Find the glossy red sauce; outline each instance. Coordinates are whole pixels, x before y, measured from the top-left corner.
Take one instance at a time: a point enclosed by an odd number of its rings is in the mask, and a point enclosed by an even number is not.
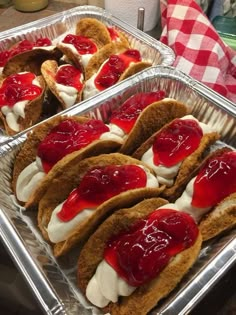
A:
[[[192,200],[192,205],[196,207],[202,208],[215,206],[223,199],[236,191],[236,151],[231,151],[233,152],[228,152],[216,157],[208,159],[200,171],[194,183],[194,188]]]
[[[43,166],[43,168],[46,173],[60,160],[68,154],[85,147],[89,144],[95,140],[99,139],[102,133],[110,131],[109,129],[102,121],[98,120],[91,120],[83,124],[73,120],[67,119],[69,120],[65,120],[52,129],[50,133],[43,140],[38,147],[38,152],[37,154],[41,159]]]
[[[30,51],[31,50],[35,47],[44,47],[52,45],[52,43],[50,39],[46,38],[39,38],[34,42],[28,41],[30,40],[24,40],[20,42],[13,47],[8,50],[1,52],[0,53],[0,67],[3,67],[9,59],[16,55],[17,55],[26,51]]]
[[[113,112],[110,119],[110,123],[112,123],[118,126],[127,133],[129,133],[130,132],[139,116],[146,107],[155,102],[162,100],[165,96],[165,92],[161,90],[162,91],[154,92],[148,92],[138,93],[134,95],[129,98],[119,107],[115,110]]]
[[[107,200],[119,194],[128,190],[145,187],[147,180],[146,172],[141,168],[135,165],[111,165],[103,167],[97,167],[87,172],[83,178],[79,186],[74,190],[73,190],[64,204],[60,212],[57,214],[60,220],[66,222],[71,220],[79,213],[85,209],[94,209]]]
[[[119,36],[117,31],[112,27],[107,27],[107,29],[110,35],[112,41],[114,41],[118,40]]]
[[[156,137],[152,147],[154,156],[153,160],[155,165],[164,165],[170,167],[180,162],[192,153],[197,149],[200,143],[203,134],[202,130],[197,121],[189,119],[175,119],[169,126],[160,132]]]
[[[83,55],[86,54],[93,54],[98,50],[97,47],[93,41],[88,38],[83,36],[79,36],[71,34],[69,34],[64,38],[63,43],[67,44],[71,44],[75,47],[79,54]]]
[[[122,73],[129,67],[130,63],[136,63],[141,61],[141,56],[138,50],[130,49],[128,49],[128,50],[121,54],[115,55],[111,55],[107,61],[103,66],[96,77],[94,82],[96,87],[99,91],[101,91],[115,84],[119,79]]]
[[[60,67],[59,68],[56,74],[55,79],[58,84],[61,84],[66,86],[70,86],[75,88],[79,91],[81,91],[83,87],[83,82],[82,84],[83,76],[83,75],[81,71],[75,67],[71,65],[64,65]]]
[[[168,263],[172,257],[176,255],[183,250],[193,245],[198,235],[198,228],[191,216],[185,213],[166,208],[154,211],[146,219],[138,220],[128,231],[124,231],[112,237],[108,242],[104,252],[104,257],[108,264],[110,264],[118,274],[123,279],[130,285],[136,287],[140,286],[153,279],[161,272]]]
[[[0,88],[0,107],[5,106],[7,106],[6,105],[10,107],[14,106],[17,102],[22,101],[30,101],[38,97],[42,92],[42,88],[38,86],[33,84],[33,80],[36,78],[35,74],[28,72],[24,73],[15,74],[11,75],[4,80],[2,85]]]

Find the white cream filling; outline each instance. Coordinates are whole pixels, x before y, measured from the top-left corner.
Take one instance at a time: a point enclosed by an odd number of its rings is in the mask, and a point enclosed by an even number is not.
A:
[[[103,133],[100,137],[101,140],[114,140],[119,142],[123,142],[126,135],[123,130],[116,125],[114,124],[107,124],[109,125],[105,125],[110,129],[110,131]]]
[[[33,47],[33,51],[35,49],[40,49],[49,51],[53,51],[54,50],[56,46],[51,45],[49,46],[37,46]]]
[[[91,79],[88,79],[85,83],[83,93],[83,99],[87,99],[93,96],[94,96],[100,92],[96,87],[94,82],[97,75],[97,73],[96,73],[89,78]]]
[[[93,214],[95,210],[93,209],[85,209],[77,214],[74,218],[69,221],[65,222],[62,221],[58,218],[57,213],[61,211],[62,208],[65,201],[64,201],[55,208],[52,213],[47,229],[48,235],[51,242],[56,243],[66,240],[79,224]],[[152,188],[159,187],[159,185],[157,179],[150,173],[149,169],[144,168],[143,166],[138,166],[144,169],[147,175],[147,180],[146,187],[150,187]]]
[[[75,88],[70,86],[66,86],[61,84],[56,83],[56,88],[58,92],[59,95],[65,104],[66,106],[66,108],[68,108],[75,104],[77,98],[78,92],[79,91]]]
[[[43,170],[42,164],[40,159],[38,156],[35,161],[27,166],[20,174],[17,179],[16,186],[16,193],[17,199],[23,202],[27,202],[30,196],[37,186],[40,180],[45,176],[45,172]]]
[[[5,117],[7,124],[10,128],[16,132],[20,131],[20,126],[18,122],[18,118],[21,117],[24,119],[25,117],[25,106],[31,101],[26,100],[24,101],[20,101],[16,103],[11,107],[6,105],[1,107],[1,111],[2,113]],[[36,79],[35,78],[32,82],[33,85],[36,85],[40,87],[39,81]],[[26,72],[22,72],[21,74],[24,73]]]
[[[119,277],[115,270],[104,260],[98,265],[95,274],[89,282],[86,291],[86,296],[91,303],[99,307],[105,307],[111,301],[114,303],[118,301],[118,296],[128,296],[132,294],[136,287],[130,286],[126,281]]]
[[[180,162],[176,164],[171,167],[166,167],[163,165],[155,165],[153,160],[154,158],[152,147],[150,147],[143,155],[141,159],[141,160],[153,169],[156,174],[157,177],[159,182],[160,183],[167,186],[167,187],[171,187],[174,183],[174,179],[178,173],[179,170],[181,166],[182,162]],[[194,117],[191,115],[187,115],[181,118],[182,119],[190,119],[194,120],[198,122],[200,127],[202,130],[203,134],[209,133],[213,131],[212,128],[205,124],[200,122]]]

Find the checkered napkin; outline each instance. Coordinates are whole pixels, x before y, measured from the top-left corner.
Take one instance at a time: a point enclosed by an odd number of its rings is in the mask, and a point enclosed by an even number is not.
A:
[[[160,41],[172,48],[176,55],[176,59],[173,66],[208,86],[225,97],[236,103],[236,52],[225,44],[221,39],[216,31],[198,4],[193,0],[169,0],[165,1],[161,0],[161,4],[162,26],[163,30],[161,36]]]

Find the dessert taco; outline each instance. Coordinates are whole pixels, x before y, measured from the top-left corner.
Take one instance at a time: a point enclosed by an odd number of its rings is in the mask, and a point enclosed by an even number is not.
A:
[[[145,164],[140,161],[118,153],[111,153],[85,159],[78,163],[71,165],[66,172],[55,178],[39,202],[38,213],[38,225],[45,239],[52,243],[53,251],[55,256],[59,256],[64,254],[76,245],[81,244],[91,235],[101,222],[118,208],[132,205],[146,198],[158,196],[163,189]],[[60,186],[60,192],[57,191]]]
[[[12,181],[13,190],[18,200],[28,208],[34,205],[39,201],[43,194],[54,178],[66,171],[72,165],[77,163],[84,158],[104,153],[109,153],[118,149],[121,144],[121,139],[110,131],[110,130],[102,121],[80,116],[76,117],[58,116],[43,123],[32,131],[23,145],[16,158],[13,171],[13,183]]]
[[[180,117],[175,119],[163,127],[155,133],[138,148],[132,156],[143,161],[153,169],[160,183],[166,185],[166,189],[163,191],[162,196],[170,201],[175,201],[182,193],[189,179],[190,174],[196,170],[209,152],[210,147],[215,141],[219,139],[220,135],[206,124],[200,122],[191,115]]]
[[[102,223],[83,247],[79,257],[77,273],[78,277],[78,285],[88,300],[94,305],[102,309],[103,313],[118,314],[133,314],[146,315],[163,298],[167,296],[176,286],[196,261],[201,248],[201,235],[196,224],[190,215],[168,207],[166,200],[159,198],[152,198],[143,201],[130,208],[118,210]],[[96,255],[93,253],[96,247]]]
[[[100,49],[97,53],[92,56],[87,65],[85,69],[85,78],[86,82],[83,96],[84,100],[102,91],[127,78],[151,66],[151,63],[143,60],[140,52],[136,49],[128,48],[122,43],[112,43],[107,45]]]
[[[199,228],[202,234],[204,242],[220,234],[225,231],[235,227],[236,223],[236,151],[228,148],[222,148],[212,153],[203,163],[196,176],[190,181],[183,194],[175,203],[181,208],[184,203],[184,211],[189,212],[199,224]],[[191,200],[191,204],[189,206],[189,200]]]
[[[0,77],[0,108],[1,106],[0,115],[0,119],[5,129],[7,134],[13,135],[30,127],[39,121],[42,113],[43,104],[45,89],[45,83],[42,76],[37,76],[33,73],[29,72],[23,72],[21,73],[13,74],[7,77]]]
[[[61,103],[62,109],[68,108],[81,101],[83,87],[84,85],[84,76],[82,71],[74,66],[69,64],[64,64],[59,66],[57,62],[53,60],[47,60],[42,64],[41,69],[42,74],[48,86],[51,91]]]
[[[185,212],[191,215],[199,226],[202,236],[204,241],[212,238],[226,230],[230,229],[236,225],[236,205],[235,201],[236,187],[236,152],[228,148],[223,148],[215,151],[205,158],[200,167],[191,174],[189,174],[189,181],[182,194],[175,202],[174,204],[170,204],[173,209]]]
[[[131,154],[145,141],[158,130],[166,124],[175,118],[185,116],[189,111],[186,105],[172,99],[164,99],[164,94],[163,90],[158,92],[142,93],[134,96],[127,101],[119,108],[112,113],[110,120],[110,124],[114,124],[122,130],[124,135],[124,141],[120,149],[120,152],[126,154]]]

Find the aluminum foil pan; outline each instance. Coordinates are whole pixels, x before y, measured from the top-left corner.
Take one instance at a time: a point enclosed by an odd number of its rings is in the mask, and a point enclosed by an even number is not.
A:
[[[143,60],[150,62],[153,66],[160,65],[166,65],[168,66],[173,64],[175,57],[174,53],[170,48],[143,32],[133,27],[108,13],[104,9],[92,6],[80,6],[51,16],[0,33],[0,52],[5,50],[22,40],[26,39],[33,41],[40,37],[46,37],[52,40],[53,44],[55,44],[64,38],[67,33],[75,33],[75,28],[78,21],[83,18],[88,17],[97,19],[109,26],[113,26],[124,34],[128,40],[132,48],[139,50],[142,56]],[[3,130],[0,129],[0,143],[8,141],[10,137],[5,135]]]
[[[11,174],[15,156],[21,145],[25,141],[26,132],[0,147],[0,171],[1,175],[0,182],[0,238],[26,280],[45,313],[54,315],[63,314],[77,315],[98,314],[91,306],[87,304],[76,285],[76,270],[79,248],[74,249],[71,253],[59,259],[55,259],[48,244],[44,241],[37,227],[36,212],[25,212],[23,208],[18,205],[12,195],[11,182]],[[217,142],[216,146],[225,145],[236,148],[236,108],[233,103],[181,72],[171,67],[157,66],[143,71],[136,76],[120,83],[112,89],[106,91],[77,106],[64,112],[63,114],[74,115],[85,115],[106,121],[112,110],[118,106],[130,96],[138,92],[151,91],[162,89],[166,91],[167,97],[171,97],[187,104],[192,110],[194,115],[200,120],[213,126],[217,126],[222,135],[222,141]],[[224,234],[224,235],[204,244],[197,262],[175,290],[154,309],[150,314],[188,314],[203,297],[208,290],[219,280],[236,261],[236,229]]]

